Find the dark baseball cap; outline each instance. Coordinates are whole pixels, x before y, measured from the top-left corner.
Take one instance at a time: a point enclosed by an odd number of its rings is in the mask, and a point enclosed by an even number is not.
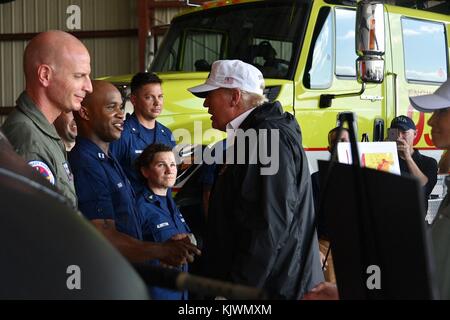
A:
[[[416,130],[416,127],[414,123],[411,118],[410,118],[406,116],[402,115],[397,117],[392,120],[390,128],[394,128],[404,131],[410,130],[408,129]]]

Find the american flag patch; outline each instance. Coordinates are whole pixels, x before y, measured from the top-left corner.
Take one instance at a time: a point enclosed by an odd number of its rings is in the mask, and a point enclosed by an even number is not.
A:
[[[234,80],[232,77],[225,77],[224,80],[224,84],[233,84]]]

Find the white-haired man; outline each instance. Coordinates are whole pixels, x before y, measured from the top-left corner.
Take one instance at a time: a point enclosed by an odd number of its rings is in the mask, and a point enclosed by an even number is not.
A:
[[[314,210],[310,176],[306,156],[301,144],[301,131],[295,119],[290,113],[284,112],[279,102],[269,103],[263,94],[264,84],[263,75],[256,67],[238,60],[220,60],[213,63],[211,71],[206,83],[189,89],[194,95],[205,99],[204,106],[212,116],[212,126],[216,129],[227,132],[227,153],[226,162],[221,168],[211,194],[209,205],[207,235],[205,243],[205,261],[208,276],[232,282],[266,289],[273,298],[286,299],[297,299],[323,279],[323,274],[321,270],[317,237],[314,226]],[[269,150],[270,159],[260,156]]]

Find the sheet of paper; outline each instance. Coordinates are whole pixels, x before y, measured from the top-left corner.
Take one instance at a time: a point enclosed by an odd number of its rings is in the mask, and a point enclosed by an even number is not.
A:
[[[400,170],[396,142],[359,142],[358,146],[360,162],[362,167],[366,167],[395,174],[400,175]],[[350,143],[346,142],[340,142],[338,145],[338,158],[339,162],[351,165],[352,161]]]

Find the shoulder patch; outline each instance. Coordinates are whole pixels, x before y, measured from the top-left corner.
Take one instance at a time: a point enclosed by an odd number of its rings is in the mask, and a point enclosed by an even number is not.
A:
[[[164,222],[156,225],[157,229],[163,228],[164,227],[169,226],[169,223],[168,222]]]
[[[53,185],[55,184],[55,178],[52,172],[48,166],[48,165],[41,161],[29,161],[28,164],[29,165],[34,168],[43,176]]]

